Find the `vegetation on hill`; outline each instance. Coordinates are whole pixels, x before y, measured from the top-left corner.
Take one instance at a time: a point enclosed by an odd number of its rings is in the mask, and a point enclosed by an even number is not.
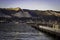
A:
[[[54,21],[60,22],[60,11],[47,10],[44,11],[40,10],[31,10],[18,8],[2,8],[4,9],[0,8],[0,20],[2,20],[4,19],[5,21],[9,20],[10,21],[14,20],[12,21],[17,20],[23,20],[24,18],[24,22],[26,18],[32,18],[36,20],[37,19],[41,21],[46,21],[47,22],[51,21],[52,22],[56,22]],[[5,19],[6,19],[7,20],[5,20]],[[1,19],[1,18],[2,18],[2,19]]]
[[[9,10],[18,11],[22,9],[18,7],[16,8],[5,8],[5,9]]]

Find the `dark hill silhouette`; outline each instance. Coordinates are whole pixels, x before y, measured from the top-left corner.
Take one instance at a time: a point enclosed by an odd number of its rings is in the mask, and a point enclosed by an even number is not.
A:
[[[36,18],[34,17],[39,18],[39,20],[49,21],[49,20],[53,21],[57,21],[60,22],[60,11],[47,10],[46,11],[36,10],[23,9],[19,8],[0,8],[0,20],[3,16],[3,18],[6,18],[6,21],[8,19],[12,21],[13,20],[14,21],[15,20],[19,20],[20,18],[24,19],[25,18]]]

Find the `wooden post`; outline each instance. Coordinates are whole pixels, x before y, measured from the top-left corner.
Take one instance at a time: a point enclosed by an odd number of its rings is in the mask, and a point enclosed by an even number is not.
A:
[[[54,23],[52,28],[55,29],[55,25]]]
[[[56,31],[57,30],[59,29],[59,25],[57,23],[55,26]]]

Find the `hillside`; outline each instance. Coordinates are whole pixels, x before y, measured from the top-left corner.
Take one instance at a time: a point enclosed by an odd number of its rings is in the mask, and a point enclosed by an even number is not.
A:
[[[33,18],[34,19],[35,17],[35,21],[38,17],[38,20],[43,21],[50,22],[48,21],[56,22],[54,21],[60,22],[60,11],[48,10],[43,11],[41,10],[31,10],[27,9],[15,8],[0,8],[0,20],[3,20],[8,21],[6,20],[11,21],[21,20],[20,19],[20,17],[23,21],[24,20],[27,18]]]

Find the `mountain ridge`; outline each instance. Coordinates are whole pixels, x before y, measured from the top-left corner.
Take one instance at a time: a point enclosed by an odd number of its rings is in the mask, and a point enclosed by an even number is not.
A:
[[[7,19],[13,21],[11,20],[15,21],[13,20],[19,20],[21,18],[23,20],[25,20],[27,18],[33,18],[33,19],[37,18],[35,19],[39,18],[39,20],[44,21],[51,21],[49,20],[53,21],[57,21],[60,22],[60,11],[47,10],[46,11],[38,10],[32,10],[26,9],[16,8],[20,10],[15,11],[17,10],[13,8],[15,10],[8,9],[2,8],[4,9],[0,8],[0,20],[4,19],[5,17],[6,19],[7,21]]]

